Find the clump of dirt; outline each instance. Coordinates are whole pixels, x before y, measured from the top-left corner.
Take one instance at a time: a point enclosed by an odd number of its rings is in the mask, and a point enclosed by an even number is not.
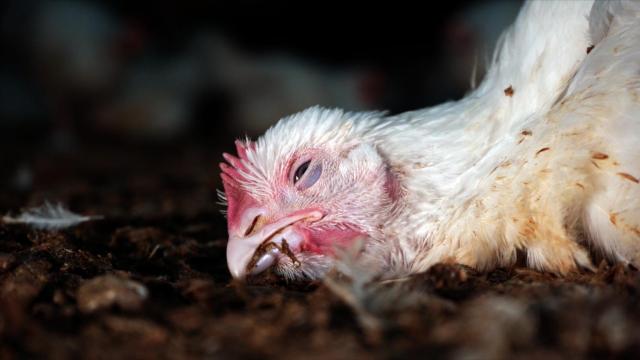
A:
[[[216,174],[212,165],[221,151],[207,147],[185,146],[161,153],[137,151],[121,147],[88,149],[77,155],[38,155],[33,163],[34,182],[30,189],[0,198],[0,211],[15,211],[24,206],[40,205],[44,199],[62,202],[78,213],[101,215],[105,218],[60,231],[34,230],[22,225],[0,224],[0,359],[33,357],[56,358],[254,358],[258,357],[353,358],[454,357],[497,358],[634,357],[640,352],[640,272],[623,266],[602,262],[596,271],[562,278],[522,268],[499,269],[484,274],[459,265],[438,264],[426,272],[400,281],[372,284],[354,293],[349,281],[337,279],[330,285],[321,282],[286,283],[269,272],[244,284],[230,279],[225,263],[225,221],[215,203]]]

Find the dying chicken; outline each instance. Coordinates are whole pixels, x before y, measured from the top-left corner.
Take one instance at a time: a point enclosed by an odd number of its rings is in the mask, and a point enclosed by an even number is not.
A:
[[[357,250],[357,259],[382,275],[422,272],[437,262],[457,262],[482,270],[511,265],[520,257],[529,267],[561,274],[593,266],[589,251],[640,267],[640,2],[542,1],[525,3],[514,25],[502,37],[490,68],[481,85],[461,100],[389,117],[380,112],[351,113],[336,109],[312,108],[283,119],[256,141],[237,141],[238,156],[224,155],[228,163],[221,164],[229,232],[227,259],[231,274],[237,279],[269,269],[287,278],[320,278],[345,251]]]

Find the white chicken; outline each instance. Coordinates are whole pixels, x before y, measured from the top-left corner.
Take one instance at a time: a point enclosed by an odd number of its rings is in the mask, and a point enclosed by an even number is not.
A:
[[[319,278],[334,265],[341,249],[358,246],[358,259],[375,271],[389,276],[423,271],[438,262],[457,262],[482,270],[512,265],[520,255],[531,268],[563,274],[592,266],[589,249],[613,259],[640,267],[640,2],[626,1],[598,2],[582,1],[526,2],[513,26],[502,36],[491,67],[481,85],[462,100],[394,116],[376,112],[352,113],[315,107],[283,119],[255,142],[237,141],[238,157],[224,154],[228,164],[221,163],[228,222],[227,262],[232,276],[238,279],[270,268],[286,278]]]

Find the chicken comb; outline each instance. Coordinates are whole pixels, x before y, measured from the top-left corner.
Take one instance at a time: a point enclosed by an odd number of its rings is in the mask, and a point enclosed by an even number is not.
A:
[[[235,144],[238,155],[238,157],[228,153],[223,153],[223,157],[227,163],[221,161],[220,166],[222,173],[221,175],[224,182],[228,182],[230,185],[237,186],[237,179],[243,178],[240,173],[242,171],[246,173],[247,169],[244,163],[249,161],[247,154],[247,146],[241,140],[236,140]],[[253,143],[248,142],[248,146],[253,147]]]
[[[221,175],[224,191],[224,195],[227,205],[227,217],[229,221],[229,226],[235,223],[239,213],[239,209],[244,208],[248,203],[253,201],[240,186],[238,180],[243,178],[242,172],[247,172],[246,162],[250,162],[247,156],[247,147],[253,148],[254,144],[248,141],[245,143],[236,139],[235,144],[238,156],[227,153],[223,153],[223,157],[226,161],[219,164],[221,171]]]

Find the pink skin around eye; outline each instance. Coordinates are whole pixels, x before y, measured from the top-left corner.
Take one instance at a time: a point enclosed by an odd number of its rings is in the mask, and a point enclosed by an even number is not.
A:
[[[336,248],[346,247],[350,245],[354,239],[364,235],[364,232],[360,232],[356,230],[346,230],[335,227],[318,229],[313,227],[308,227],[298,223],[295,227],[296,231],[304,234],[305,241],[301,245],[300,251],[318,254],[333,255]],[[323,166],[323,153],[312,149],[299,156],[293,158],[290,163],[286,174],[283,179],[289,186],[293,186],[299,191],[303,191],[315,185],[322,176]],[[307,161],[311,161],[307,170],[297,183],[294,184],[294,178],[296,170]]]

